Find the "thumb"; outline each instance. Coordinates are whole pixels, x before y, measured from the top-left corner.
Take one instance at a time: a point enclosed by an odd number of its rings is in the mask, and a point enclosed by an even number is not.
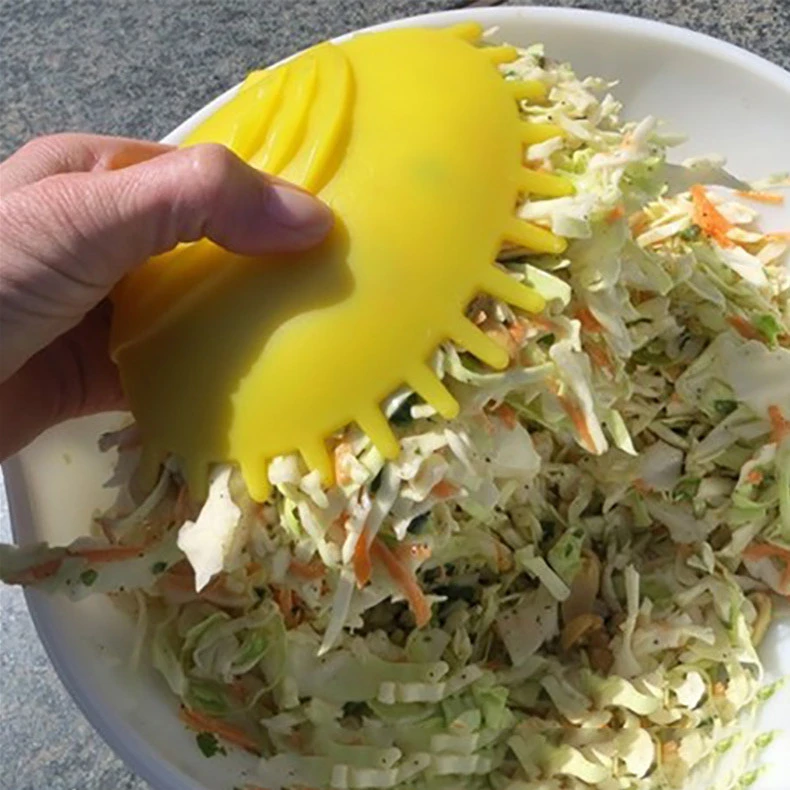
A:
[[[0,381],[58,336],[79,323],[85,313],[102,300],[127,271],[153,255],[163,253],[180,243],[205,237],[234,252],[251,255],[277,251],[299,250],[318,244],[330,230],[333,219],[329,209],[307,193],[294,186],[256,171],[222,146],[202,145],[167,153],[117,171],[59,174],[19,189],[0,200],[0,324],[4,337],[0,359]]]
[[[333,222],[331,210],[299,187],[256,171],[222,145],[204,144],[176,151],[121,170],[104,173],[85,182],[84,190],[93,210],[102,218],[95,228],[97,235],[129,234],[139,240],[134,257],[147,257],[169,250],[177,244],[205,237],[234,252],[253,255],[276,251],[300,250],[316,245],[328,232]],[[128,269],[128,255],[127,261],[120,261],[121,269]]]

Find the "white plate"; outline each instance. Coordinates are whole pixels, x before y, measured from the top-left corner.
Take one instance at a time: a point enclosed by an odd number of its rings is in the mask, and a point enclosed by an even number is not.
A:
[[[678,156],[719,152],[727,156],[732,170],[742,178],[757,178],[779,170],[790,170],[790,73],[733,46],[677,28],[631,18],[592,12],[538,8],[499,8],[471,12],[439,13],[382,26],[446,25],[470,18],[499,28],[498,39],[519,45],[542,41],[552,56],[570,60],[578,71],[621,80],[615,94],[625,102],[629,118],[652,114],[670,121],[673,128],[692,135]],[[103,598],[77,604],[29,591],[28,605],[42,640],[59,675],[91,723],[130,767],[159,790],[224,790],[245,783],[239,772],[253,767],[253,760],[243,755],[205,759],[195,747],[194,739],[176,720],[176,706],[164,683],[149,670],[132,677],[125,667],[132,639],[129,623]],[[86,532],[92,514],[107,503],[108,492],[101,489],[113,459],[97,453],[96,440],[101,432],[118,424],[117,414],[71,422],[52,430],[4,467],[15,537],[23,545],[40,540],[62,545]],[[790,674],[790,621],[775,626],[762,650],[770,678]],[[760,778],[753,790],[777,790],[788,787],[787,741],[775,743],[767,755],[774,768]],[[762,711],[760,725],[785,731],[790,702],[790,690],[785,690]],[[178,128],[167,140],[176,141],[230,94],[232,89]]]

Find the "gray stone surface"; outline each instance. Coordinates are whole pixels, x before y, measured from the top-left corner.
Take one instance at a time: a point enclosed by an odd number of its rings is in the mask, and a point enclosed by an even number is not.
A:
[[[394,18],[455,6],[454,0],[161,0],[0,0],[0,50],[2,59],[0,99],[0,156],[8,153],[25,140],[37,134],[68,129],[159,138],[217,94],[242,78],[246,72],[332,35]]]
[[[727,41],[768,59],[790,70],[790,0],[541,0],[533,3],[516,1],[508,4],[517,5],[535,5],[577,8],[621,13],[684,27]]]
[[[0,0],[0,156],[8,154],[24,140],[45,132],[73,129],[158,138],[250,69],[331,35],[391,18],[461,5],[461,0],[196,0]],[[543,0],[542,4],[618,11],[683,25],[736,43],[790,68],[790,1],[782,0]]]
[[[0,0],[0,156],[5,156],[29,138],[42,133],[71,129],[157,138],[250,69],[334,34],[390,18],[459,5],[455,0],[312,0],[60,0]],[[102,742],[71,701],[55,675],[34,632],[20,592],[0,586],[0,790],[145,790],[147,785],[132,775]],[[543,4],[619,11],[682,25],[731,41],[790,68],[790,0],[595,0],[584,2],[543,0]],[[5,499],[0,491],[0,541],[11,539]]]

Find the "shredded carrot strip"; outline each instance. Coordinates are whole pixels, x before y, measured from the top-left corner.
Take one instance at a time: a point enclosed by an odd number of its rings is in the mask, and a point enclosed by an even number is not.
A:
[[[455,485],[446,480],[441,480],[433,486],[431,493],[438,498],[442,498],[443,499],[451,497],[457,494],[459,490]]]
[[[784,196],[780,194],[762,191],[756,191],[745,190],[736,192],[739,196],[758,202],[776,205],[782,205],[784,202]]]
[[[362,587],[367,584],[370,580],[372,572],[372,563],[370,553],[370,533],[368,527],[364,526],[355,546],[352,561],[353,569],[358,586]]]
[[[432,553],[431,547],[426,543],[411,543],[407,544],[399,544],[394,551],[397,558],[401,561],[405,563],[413,561],[423,561],[429,559]]]
[[[385,566],[387,572],[406,598],[414,616],[417,627],[421,628],[429,623],[431,616],[431,608],[413,573],[399,561],[397,557],[386,546],[380,539],[376,538],[371,545],[371,555]]]
[[[742,552],[746,558],[755,560],[767,557],[776,557],[782,559],[786,563],[790,563],[790,550],[768,543],[752,543]]]
[[[773,405],[768,408],[768,413],[771,426],[771,438],[774,443],[779,444],[787,438],[790,434],[790,420],[785,419],[778,405]]]
[[[514,342],[518,347],[522,347],[527,334],[527,327],[525,323],[517,320],[507,327],[507,331]]]
[[[326,570],[323,564],[318,560],[307,563],[303,563],[296,560],[291,560],[289,568],[290,572],[297,576],[307,580],[315,580],[321,578],[325,575]]]
[[[242,730],[226,722],[196,711],[182,708],[180,715],[181,720],[192,729],[212,733],[233,744],[256,754],[261,752],[260,745]]]
[[[506,403],[502,403],[491,413],[498,417],[499,417],[508,429],[512,430],[516,428],[518,424],[518,419],[517,414],[513,408]]]
[[[731,316],[726,319],[728,324],[745,339],[752,340],[762,340],[762,337],[755,327],[741,316]]]
[[[34,580],[41,580],[55,574],[59,569],[63,560],[62,558],[56,558],[28,569],[28,572]]]
[[[648,225],[648,219],[642,212],[634,213],[629,220],[629,226],[634,237],[639,236],[645,230]]]
[[[586,331],[594,333],[599,333],[603,331],[603,327],[588,307],[583,307],[576,311],[575,316],[580,322],[582,326]]]
[[[591,453],[595,453],[596,449],[594,440],[582,409],[573,402],[570,398],[563,396],[559,396],[560,403],[567,414],[573,423],[583,446]]]
[[[553,321],[542,316],[532,316],[528,319],[527,323],[539,329],[549,332],[553,332],[557,329]]]
[[[145,551],[146,546],[130,546],[116,545],[104,547],[69,548],[66,551],[69,556],[81,558],[89,562],[95,562],[100,563],[121,561],[139,556]]]
[[[497,568],[502,573],[509,571],[512,567],[512,561],[509,553],[499,540],[493,539],[493,546]]]
[[[51,559],[25,569],[14,575],[7,577],[7,583],[9,584],[26,586],[34,584],[52,576],[59,570],[63,561],[62,557]]]
[[[694,212],[694,222],[701,228],[703,232],[723,247],[734,247],[734,243],[727,235],[733,228],[732,224],[720,213],[708,197],[704,186],[698,184],[691,187],[690,191],[692,199]]]
[[[351,483],[352,479],[350,475],[349,462],[353,454],[352,449],[350,444],[346,442],[341,442],[337,447],[335,451],[335,475],[336,479],[340,485],[347,485]]]
[[[187,559],[183,559],[169,568],[168,575],[190,575],[194,576],[194,572]]]
[[[762,473],[757,469],[753,469],[746,475],[746,481],[754,485],[758,485],[763,482],[764,477]]]
[[[287,629],[294,624],[294,615],[293,610],[294,606],[293,593],[291,588],[280,586],[275,589],[275,601],[283,616],[284,621]]]
[[[329,540],[338,545],[342,545],[345,539],[346,535],[345,525],[348,519],[348,514],[344,511],[331,523],[329,528],[326,533]]]
[[[517,353],[520,347],[508,329],[503,325],[498,324],[488,327],[484,330],[488,336],[507,351],[508,357],[512,360]]]
[[[625,206],[621,203],[617,205],[606,215],[605,220],[608,224],[613,224],[620,219],[625,215]]]
[[[602,368],[612,375],[615,373],[615,366],[605,347],[593,342],[586,342],[584,346],[585,350],[596,365]]]
[[[168,572],[162,579],[162,582],[167,586],[173,589],[186,591],[195,592],[195,582],[194,578],[182,573],[172,573]],[[214,582],[210,582],[207,588],[211,586]]]

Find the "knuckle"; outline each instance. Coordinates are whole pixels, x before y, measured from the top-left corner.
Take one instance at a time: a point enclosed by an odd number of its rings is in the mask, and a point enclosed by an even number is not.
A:
[[[44,137],[38,137],[28,141],[17,150],[16,157],[37,160],[50,157],[56,144],[53,141],[52,136],[46,136]]]
[[[24,162],[27,169],[36,174],[35,182],[50,175],[73,171],[90,170],[96,161],[96,155],[86,141],[86,135],[74,133],[58,133],[32,139],[21,147],[14,156],[20,164]]]
[[[25,143],[19,151],[19,154],[37,158],[45,157],[50,158],[57,157],[60,153],[74,148],[79,135],[72,133],[56,133],[54,134],[37,137]]]
[[[190,165],[204,198],[214,198],[219,196],[232,176],[238,165],[238,159],[230,150],[219,144],[208,143],[195,146],[190,152]]]

